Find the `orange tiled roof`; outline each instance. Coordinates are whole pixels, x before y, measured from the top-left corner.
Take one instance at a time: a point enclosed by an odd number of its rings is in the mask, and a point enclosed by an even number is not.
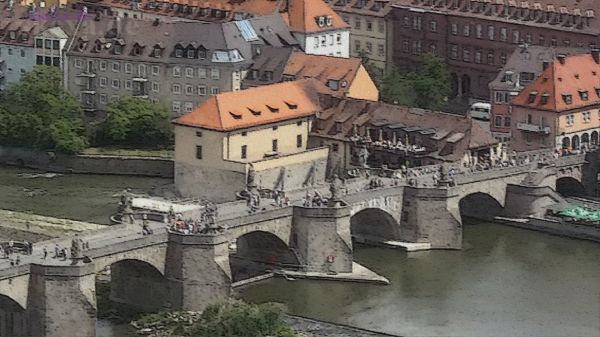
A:
[[[552,62],[533,83],[523,89],[519,95],[513,99],[513,105],[534,109],[560,112],[592,105],[600,104],[600,54],[598,63],[590,53],[563,57],[562,62],[560,57]]]
[[[200,105],[194,110],[176,119],[174,124],[203,128],[220,131],[228,131],[268,124],[285,120],[314,115],[320,110],[318,92],[315,87],[320,84],[314,80],[308,79],[306,80],[286,82],[247,89],[247,90],[223,93],[212,97]]]
[[[283,72],[283,75],[293,76],[298,79],[310,77],[318,80],[325,85],[327,85],[328,80],[336,80],[340,82],[346,81],[346,88],[340,87],[340,91],[347,91],[361,65],[361,59],[352,57],[348,58],[342,58],[329,56],[315,55],[311,55],[296,51],[292,53],[288,62]]]
[[[288,21],[291,30],[295,32],[313,33],[338,29],[347,29],[349,27],[338,14],[334,11],[322,0],[289,0],[288,15]],[[319,22],[319,17],[325,17],[325,24],[320,26]],[[331,17],[331,25],[327,25],[327,17]]]

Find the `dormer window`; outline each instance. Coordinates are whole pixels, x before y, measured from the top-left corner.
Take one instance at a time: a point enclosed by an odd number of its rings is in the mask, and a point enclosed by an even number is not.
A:
[[[530,93],[528,97],[528,102],[529,104],[534,103],[536,98],[538,94],[538,92],[537,91],[534,91],[530,92]]]
[[[9,33],[9,37],[11,40],[15,40],[16,38],[16,32],[14,31],[10,31]]]
[[[565,103],[566,104],[572,104],[572,95],[568,93],[563,93],[562,96],[563,100]]]
[[[117,43],[114,45],[113,52],[113,53],[118,55],[122,53],[122,49],[123,49],[122,45],[121,45]]]
[[[586,101],[589,99],[588,91],[584,90],[579,90],[578,92],[581,99],[581,100]]]
[[[285,101],[285,105],[286,104],[288,108],[292,110],[297,109],[298,105],[296,103],[292,102]]]
[[[158,47],[160,46],[155,46],[152,52],[152,57],[159,58],[162,56],[162,48]]]
[[[25,32],[22,32],[20,35],[21,42],[22,41],[27,41],[29,38],[29,33]]]
[[[183,56],[183,52],[184,52],[183,48],[179,47],[176,47],[175,52],[175,57],[180,58],[184,57]]]
[[[195,50],[191,49],[188,49],[187,52],[187,58],[191,59],[195,58]]]
[[[100,52],[102,51],[102,47],[103,47],[102,43],[98,42],[95,44],[94,51],[96,52]]]
[[[135,44],[132,50],[132,55],[137,56],[141,55],[142,47],[136,44],[136,46]]]
[[[332,16],[327,16],[326,19],[326,24],[328,27],[332,26],[333,22],[332,24]]]
[[[337,80],[331,80],[331,79],[327,81],[327,85],[330,89],[334,90],[338,90],[339,88],[339,81]]]
[[[198,49],[198,58],[201,59],[206,59],[207,57],[207,52],[204,48],[200,47],[202,48]]]
[[[596,94],[600,99],[600,87],[596,87],[595,90]]]
[[[82,51],[84,51],[87,45],[87,43],[83,41],[80,41],[77,45],[77,50],[81,52]]]
[[[549,95],[550,94],[545,93],[543,94],[542,94],[540,102],[543,106],[544,105],[548,103]]]
[[[319,16],[318,19],[318,26],[320,27],[324,27],[325,23],[325,17],[323,16]]]

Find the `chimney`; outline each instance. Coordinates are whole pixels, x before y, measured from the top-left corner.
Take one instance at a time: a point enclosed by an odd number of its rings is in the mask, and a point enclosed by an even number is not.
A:
[[[600,49],[595,47],[591,49],[591,54],[596,64],[600,64]]]
[[[564,54],[559,54],[558,53],[557,58],[559,61],[561,65],[565,65],[566,55]]]

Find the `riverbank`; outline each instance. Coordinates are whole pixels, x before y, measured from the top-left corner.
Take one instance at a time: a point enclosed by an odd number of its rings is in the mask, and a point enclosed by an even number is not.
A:
[[[541,232],[549,234],[584,240],[592,241],[600,243],[600,226],[578,224],[569,222],[562,220],[556,220],[533,216],[525,219],[516,219],[501,217],[495,217],[494,222],[501,224],[519,228]]]

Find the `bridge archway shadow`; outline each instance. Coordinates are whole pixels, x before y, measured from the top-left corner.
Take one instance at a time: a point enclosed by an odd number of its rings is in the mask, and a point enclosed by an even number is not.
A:
[[[476,192],[467,195],[460,199],[459,203],[460,215],[463,222],[467,219],[473,219],[492,220],[495,216],[499,216],[503,210],[501,203],[489,194],[480,192]]]
[[[101,273],[96,276],[96,286],[98,317],[103,318],[111,315],[116,311],[125,317],[140,312],[155,312],[165,307],[169,307],[168,284],[166,278],[153,266],[149,263],[140,260],[132,259],[124,259],[110,265],[107,269],[107,273]]]
[[[271,270],[283,269],[292,270],[298,270],[301,266],[300,261],[295,252],[289,247],[287,243],[274,234],[263,231],[254,231],[245,234],[237,238],[234,244],[230,245],[229,260],[232,278],[232,282],[236,282],[259,276],[264,274]]]
[[[562,177],[556,180],[556,191],[560,194],[567,197],[570,196],[585,196],[585,188],[581,182],[574,178],[570,177]]]
[[[351,234],[354,241],[363,243],[374,242],[393,241],[399,239],[399,225],[392,215],[382,209],[374,208],[366,208],[353,215],[350,220],[351,228]]]
[[[0,337],[21,337],[30,336],[27,331],[29,324],[26,311],[24,308],[11,298],[5,295],[0,295]]]

